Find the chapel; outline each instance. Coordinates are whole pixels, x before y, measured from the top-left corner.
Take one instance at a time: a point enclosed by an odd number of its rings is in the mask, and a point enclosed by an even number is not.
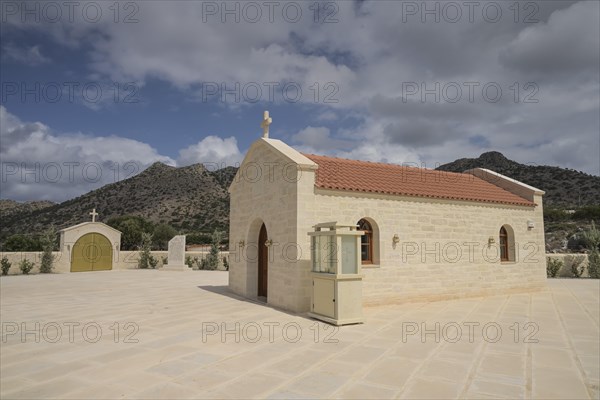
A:
[[[540,289],[546,281],[542,191],[492,171],[478,168],[458,173],[301,153],[282,141],[268,137],[271,120],[265,111],[262,136],[251,145],[230,187],[230,256],[229,287],[233,292],[250,299],[259,299],[275,307],[296,312],[310,312],[314,305],[314,246],[310,234],[324,225],[348,226],[359,231],[358,249],[362,286],[360,297],[363,306],[410,301],[422,301],[490,295]]]

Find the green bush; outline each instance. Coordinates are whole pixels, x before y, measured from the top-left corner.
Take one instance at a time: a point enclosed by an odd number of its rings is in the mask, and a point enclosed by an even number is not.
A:
[[[569,219],[569,214],[567,214],[564,210],[560,209],[552,208],[546,208],[543,212],[544,221],[547,222],[557,222],[564,221]]]
[[[592,221],[592,226],[588,231],[584,232],[582,236],[585,243],[590,252],[588,255],[588,271],[590,278],[596,279],[600,279],[600,252],[599,248],[600,244],[600,231],[596,227],[594,221]]]
[[[154,228],[153,235],[153,244],[155,249],[162,250],[168,250],[168,242],[178,233],[174,228],[167,224],[159,224]]]
[[[51,273],[53,268],[54,257],[52,253],[53,249],[54,251],[56,233],[51,229],[46,232],[42,237],[40,241],[43,251],[40,268],[40,273]]]
[[[570,270],[573,276],[573,277],[580,278],[585,270],[585,266],[583,264],[585,257],[582,255],[569,255],[564,257],[565,264]]]
[[[588,273],[590,278],[596,279],[600,279],[600,252],[596,250],[597,251],[593,251],[588,254]]]
[[[32,270],[35,265],[35,264],[27,259],[23,259],[20,263],[19,266],[20,269],[23,274],[27,275]]]
[[[547,276],[552,278],[556,277],[556,276],[562,267],[563,265],[563,261],[559,259],[548,257],[547,258]]]
[[[140,248],[138,263],[138,268],[145,269],[151,268],[153,269],[157,267],[158,261],[156,258],[151,255],[151,250],[152,235],[145,232],[141,234],[142,238],[142,242]]]
[[[41,250],[41,246],[38,238],[30,236],[18,234],[10,236],[4,241],[3,246],[3,251],[10,252],[28,252],[39,251]]]
[[[198,258],[196,257],[192,258],[191,256],[187,255],[185,257],[185,263],[189,268],[193,268],[194,264],[198,264]]]
[[[591,205],[582,207],[575,211],[572,217],[577,220],[600,220],[600,205]]]
[[[224,256],[223,259],[223,265],[225,270],[228,271],[229,271],[229,265],[227,257]]]
[[[151,234],[154,229],[153,223],[139,216],[126,215],[126,216],[115,217],[108,220],[106,224],[122,232],[121,239],[121,250],[136,250],[142,241],[142,234],[147,233]]]
[[[211,237],[211,248],[209,254],[201,260],[200,269],[207,270],[214,270],[218,269],[219,263],[219,248],[221,241],[222,236],[220,232],[215,230]]]
[[[189,244],[210,244],[211,242],[211,235],[206,233],[202,233],[194,232],[196,233],[192,233],[186,234],[186,243]]]
[[[12,264],[9,262],[7,257],[5,255],[0,261],[2,275],[8,275],[8,271],[10,270]]]

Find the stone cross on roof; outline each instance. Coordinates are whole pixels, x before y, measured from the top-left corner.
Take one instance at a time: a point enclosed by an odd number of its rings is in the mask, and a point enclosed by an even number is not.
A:
[[[269,117],[269,111],[264,111],[263,122],[262,120],[261,126],[263,129],[263,138],[268,138],[269,136],[269,127],[272,122],[272,118]]]
[[[88,213],[92,216],[92,222],[95,222],[95,217],[99,215],[96,211],[95,207],[92,212]]]

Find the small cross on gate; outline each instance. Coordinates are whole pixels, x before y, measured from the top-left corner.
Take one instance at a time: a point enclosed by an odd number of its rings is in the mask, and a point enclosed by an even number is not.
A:
[[[269,111],[264,111],[264,115],[263,120],[261,124],[261,126],[263,129],[263,138],[268,138],[269,136],[269,127],[272,122],[272,118],[269,117]]]
[[[95,217],[99,215],[96,211],[95,207],[92,212],[88,213],[92,216],[92,222],[95,222]]]

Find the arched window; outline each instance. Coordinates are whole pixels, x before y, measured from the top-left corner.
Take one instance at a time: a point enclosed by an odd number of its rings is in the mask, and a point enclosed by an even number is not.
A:
[[[366,219],[360,219],[357,224],[359,230],[366,232],[361,237],[361,260],[363,264],[373,264],[374,243],[373,238],[373,230],[371,225]]]
[[[500,260],[503,261],[509,261],[509,243],[508,234],[506,229],[503,225],[500,229],[499,239],[500,251]]]

